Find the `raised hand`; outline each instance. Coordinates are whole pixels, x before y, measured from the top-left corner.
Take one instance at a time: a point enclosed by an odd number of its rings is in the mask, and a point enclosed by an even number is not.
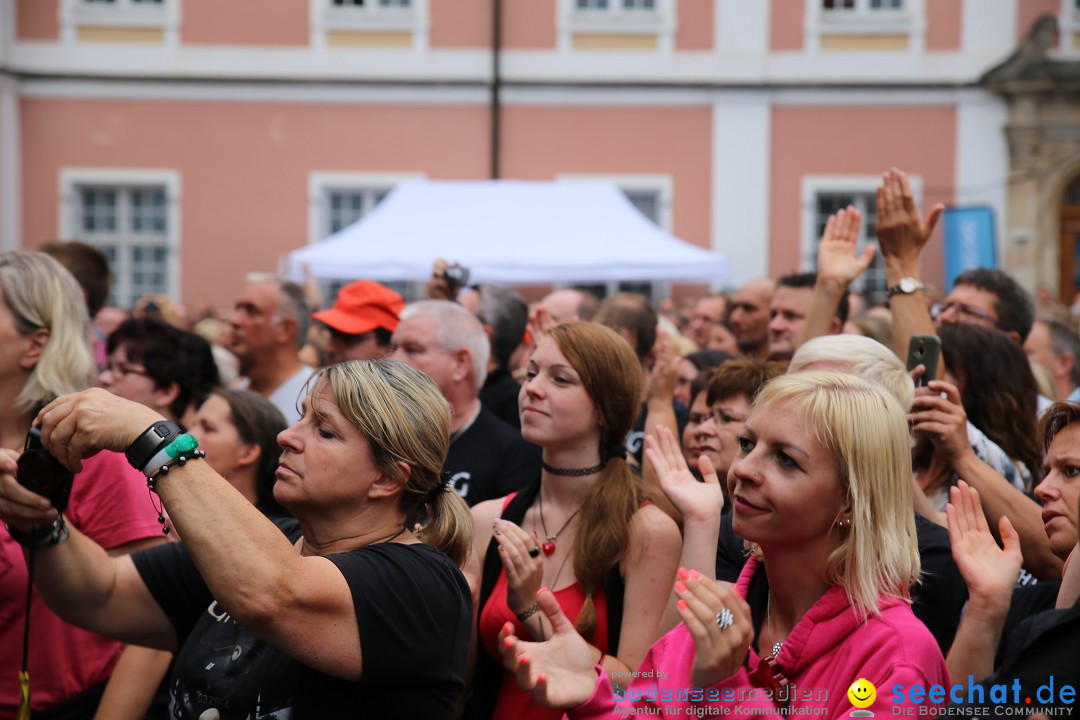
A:
[[[877,249],[871,245],[866,247],[859,256],[856,251],[861,223],[861,212],[851,205],[829,217],[821,240],[818,247],[818,259],[817,270],[819,282],[834,283],[845,288],[867,269]]]
[[[506,572],[507,582],[507,604],[514,613],[524,612],[534,602],[534,598],[542,583],[544,570],[542,557],[539,550],[540,544],[535,535],[528,533],[512,522],[500,518],[494,521],[493,536],[499,546],[499,554]]]
[[[962,480],[950,490],[950,502],[946,509],[949,536],[954,560],[968,588],[971,608],[1003,615],[1008,610],[1012,589],[1017,580],[1022,561],[1019,537],[1006,515],[1001,517],[999,528],[1004,548],[999,547],[990,531],[983,512],[977,491]]]
[[[547,708],[570,708],[583,704],[593,695],[599,676],[595,668],[599,661],[596,648],[592,647],[576,630],[564,613],[550,590],[542,588],[535,598],[553,627],[553,635],[542,643],[522,641],[513,634],[513,623],[506,623],[500,633],[497,643],[506,669],[515,674],[519,687],[532,694],[538,703]]]
[[[882,185],[877,189],[876,199],[877,211],[877,238],[883,254],[887,259],[892,258],[902,261],[916,261],[928,241],[944,208],[940,203],[932,207],[924,222],[920,219],[907,174],[895,167],[884,173]]]
[[[691,682],[694,687],[708,687],[736,673],[742,665],[748,653],[753,634],[750,608],[742,598],[738,596],[730,586],[703,577],[693,571],[687,573],[681,570],[680,575],[683,579],[675,582],[675,592],[678,597],[677,607],[679,614],[694,641],[695,655],[691,672]],[[730,618],[724,618],[724,609],[730,613]]]
[[[677,370],[681,358],[672,353],[671,344],[666,332],[658,329],[658,351],[648,378],[647,393],[647,399],[670,403],[677,383]]]
[[[698,460],[703,482],[697,480],[688,467],[679,445],[674,436],[667,427],[658,426],[655,435],[648,435],[645,439],[645,453],[655,469],[661,489],[687,522],[695,520],[709,520],[719,517],[724,505],[724,498],[717,474],[710,460],[704,455]]]

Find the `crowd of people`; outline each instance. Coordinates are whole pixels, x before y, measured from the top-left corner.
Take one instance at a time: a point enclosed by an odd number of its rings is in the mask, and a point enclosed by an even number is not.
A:
[[[891,168],[877,189],[876,247],[858,251],[861,217],[854,207],[841,210],[826,223],[814,271],[759,278],[676,305],[622,292],[600,300],[582,289],[559,289],[530,304],[513,288],[457,285],[436,260],[426,298],[408,303],[394,290],[366,279],[347,284],[325,308],[315,285],[252,275],[225,317],[149,296],[128,311],[106,306],[108,263],[93,246],[69,242],[0,255],[0,400],[8,409],[0,423],[0,718],[182,719],[390,717],[536,719],[739,714],[965,715],[1003,703],[1050,715],[1072,705],[1080,678],[1080,335],[1069,311],[1033,297],[1002,269],[975,268],[958,275],[943,298],[925,281],[919,263],[943,208],[919,214],[905,173]],[[851,292],[877,252],[883,257],[887,298]],[[26,438],[32,427],[60,466],[47,465]]]

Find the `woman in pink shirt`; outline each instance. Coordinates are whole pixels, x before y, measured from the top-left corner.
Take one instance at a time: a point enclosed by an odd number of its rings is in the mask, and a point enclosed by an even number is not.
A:
[[[590,654],[543,589],[538,597],[556,632],[546,643],[522,642],[505,627],[500,645],[506,664],[541,703],[565,708],[572,719],[624,717],[630,714],[715,715],[757,708],[756,712],[837,716],[852,712],[891,717],[895,705],[913,705],[920,695],[911,688],[949,684],[945,663],[931,634],[911,613],[907,590],[918,578],[919,562],[913,519],[907,422],[903,410],[883,388],[851,376],[824,371],[784,375],[763,387],[739,436],[739,453],[727,476],[735,532],[754,544],[754,553],[735,586],[725,586],[698,573],[682,570],[674,589],[681,623],[654,644],[624,691],[614,693],[606,676],[593,669]],[[661,437],[652,454],[666,490],[688,471],[669,437]],[[718,482],[713,474],[702,487]]]

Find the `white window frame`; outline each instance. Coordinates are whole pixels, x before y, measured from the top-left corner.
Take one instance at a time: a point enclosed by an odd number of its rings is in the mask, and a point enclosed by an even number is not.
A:
[[[825,10],[822,0],[806,0],[806,6],[804,46],[807,52],[816,53],[820,51],[820,39],[822,35],[902,35],[908,37],[908,53],[922,53],[925,49],[926,21],[925,0],[904,0],[904,6],[901,10],[885,9],[875,10],[870,8],[870,0],[855,0],[856,6],[851,10]]]
[[[331,0],[309,0],[311,47],[324,51],[327,47],[326,37],[329,32],[342,31],[408,32],[412,34],[412,51],[424,51],[428,48],[430,23],[429,0],[411,0],[410,7],[384,6],[377,0],[368,0],[363,7],[347,6],[335,6]]]
[[[77,43],[77,31],[81,27],[147,28],[163,30],[165,45],[170,48],[178,48],[181,19],[181,0],[163,0],[160,4],[138,3],[133,0],[115,0],[111,3],[95,3],[84,0],[61,0],[59,14],[60,38],[62,43],[70,45]]]
[[[165,232],[166,250],[165,272],[166,276],[166,296],[175,301],[180,301],[181,199],[181,177],[179,171],[168,169],[65,168],[61,168],[59,175],[58,225],[61,239],[66,240],[82,239],[93,244],[93,239],[84,237],[80,232],[78,191],[84,186],[115,187],[151,186],[164,187],[166,196],[167,219]],[[123,277],[119,269],[113,267],[114,289],[118,278]]]
[[[815,272],[816,266],[818,246],[821,239],[817,232],[817,197],[822,194],[846,194],[874,195],[881,182],[881,176],[803,176],[801,187],[800,272]],[[919,176],[908,176],[917,208],[921,208],[923,193],[923,179]],[[865,235],[865,230],[861,228],[860,232]]]
[[[577,0],[557,0],[557,47],[561,53],[571,52],[573,35],[583,34],[648,35],[658,37],[658,50],[662,53],[671,53],[674,49],[674,40],[677,27],[676,0],[655,0],[655,8],[650,10],[624,8],[622,0],[608,0],[608,8],[577,9]]]
[[[658,213],[657,224],[668,233],[672,232],[674,188],[674,177],[666,174],[600,174],[560,173],[555,176],[555,181],[610,181],[623,191],[654,191],[658,193]],[[670,283],[666,281],[653,281],[651,302],[655,303],[670,295]],[[619,291],[619,281],[610,281],[605,284],[607,297]],[[573,288],[578,285],[587,284],[597,285],[605,283],[557,283],[556,288],[561,289]]]
[[[1059,45],[1062,56],[1075,56],[1080,54],[1080,47],[1074,47],[1074,36],[1080,32],[1080,2],[1076,0],[1061,0],[1061,10],[1059,16]]]
[[[309,211],[308,216],[308,244],[315,244],[329,235],[328,196],[333,191],[356,192],[378,190],[392,190],[397,183],[405,180],[426,178],[425,173],[375,173],[353,172],[314,171],[309,173],[308,184]]]

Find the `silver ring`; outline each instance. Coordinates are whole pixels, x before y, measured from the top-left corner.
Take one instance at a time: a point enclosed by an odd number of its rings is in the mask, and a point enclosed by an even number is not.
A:
[[[542,553],[539,547],[534,546],[527,554],[532,558],[536,558]]]
[[[717,624],[721,630],[725,630],[734,624],[734,617],[732,611],[725,607],[716,613],[715,619]]]

